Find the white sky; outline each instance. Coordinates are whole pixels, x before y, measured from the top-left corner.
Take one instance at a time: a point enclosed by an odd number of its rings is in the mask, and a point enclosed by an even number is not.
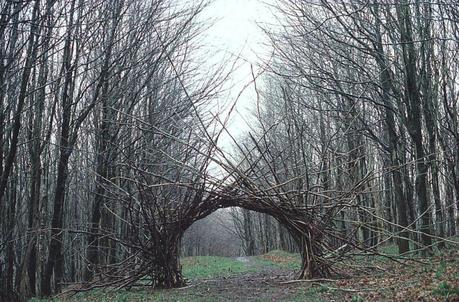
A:
[[[233,103],[241,91],[252,79],[250,66],[253,65],[256,74],[260,63],[259,56],[264,55],[270,52],[262,44],[265,40],[265,36],[259,28],[257,23],[265,23],[272,19],[272,14],[267,5],[260,0],[214,0],[204,16],[216,20],[214,25],[207,32],[205,41],[207,48],[211,50],[209,54],[213,60],[222,60],[225,52],[228,57],[229,54],[240,55],[239,68],[232,74],[232,88],[228,96],[228,101]],[[246,89],[240,97],[236,108],[237,112],[232,117],[229,129],[232,135],[236,137],[240,136],[249,130],[246,120],[250,119],[250,112],[254,110],[256,105],[256,95],[252,85]],[[230,142],[228,137],[224,137],[220,142],[223,147],[227,148]],[[261,86],[261,79],[258,79],[257,86]]]

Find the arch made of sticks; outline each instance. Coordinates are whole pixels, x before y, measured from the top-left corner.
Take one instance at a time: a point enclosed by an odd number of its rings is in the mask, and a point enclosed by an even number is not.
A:
[[[324,234],[323,230],[327,227],[327,213],[320,216],[314,209],[306,206],[298,206],[291,204],[285,204],[274,202],[269,198],[250,197],[242,196],[234,192],[223,194],[219,192],[219,195],[201,202],[196,207],[190,208],[190,212],[186,216],[190,218],[186,223],[182,224],[182,234],[195,222],[208,216],[220,209],[237,207],[252,211],[269,215],[278,221],[282,226],[286,228],[298,246],[301,254],[302,264],[298,279],[326,278],[331,275],[331,267],[323,257],[325,251],[322,245],[323,244]]]
[[[302,266],[297,279],[329,278],[332,273],[331,265],[327,258],[325,253],[329,251],[324,241],[326,229],[333,214],[326,213],[328,210],[310,206],[294,204],[272,196],[263,196],[263,194],[249,194],[233,187],[226,187],[218,191],[196,195],[190,205],[180,211],[179,216],[170,217],[167,221],[161,222],[155,221],[148,229],[148,241],[140,247],[129,245],[135,249],[136,253],[121,263],[105,268],[101,278],[90,281],[85,290],[100,287],[115,286],[119,288],[127,288],[148,276],[154,288],[171,288],[184,286],[185,282],[181,271],[179,248],[181,239],[186,230],[195,222],[208,216],[220,209],[233,207],[237,207],[269,215],[275,219],[286,228],[298,246],[301,254]]]

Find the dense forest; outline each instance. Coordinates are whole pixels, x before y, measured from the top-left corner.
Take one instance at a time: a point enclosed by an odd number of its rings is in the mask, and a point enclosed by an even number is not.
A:
[[[277,24],[259,24],[268,41],[259,47],[266,53],[246,87],[255,90],[248,132],[233,136],[230,125],[237,99],[216,110],[239,59],[230,57],[217,64],[210,64],[202,36],[211,24],[200,17],[212,3],[203,1],[156,0],[0,0],[0,301],[13,301],[56,294],[73,284],[85,289],[111,286],[128,287],[147,276],[153,287],[175,287],[183,285],[179,255],[255,255],[277,249],[300,252],[303,261],[299,278],[327,278],[335,274],[334,265],[352,253],[378,254],[379,247],[396,243],[400,255],[428,255],[457,244],[459,192],[459,2],[455,0],[420,1],[416,0],[279,0],[270,5]],[[221,137],[230,137],[231,152],[221,146]]]

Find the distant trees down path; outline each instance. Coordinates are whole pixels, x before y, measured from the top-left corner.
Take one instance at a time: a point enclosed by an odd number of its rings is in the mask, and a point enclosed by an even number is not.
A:
[[[227,118],[209,110],[222,91],[232,67],[204,65],[199,35],[207,28],[200,17],[208,2],[168,0],[40,0],[20,1],[1,0],[0,12],[0,301],[25,300],[34,296],[48,296],[67,290],[87,290],[98,287],[129,288],[141,279],[155,287],[169,288],[185,285],[180,266],[180,251],[193,244],[182,237],[193,223],[222,208],[242,208],[232,213],[236,232],[241,238],[243,251],[249,255],[278,247],[299,251],[303,259],[299,278],[329,277],[340,272],[335,265],[351,253],[378,254],[379,245],[395,242],[401,254],[430,252],[456,243],[459,200],[459,3],[455,1],[325,1],[279,0],[274,7],[281,26],[264,29],[274,53],[263,65],[264,75],[253,79],[257,97],[250,132],[242,138],[233,138],[233,154],[225,153],[219,146],[220,137],[229,134]]]

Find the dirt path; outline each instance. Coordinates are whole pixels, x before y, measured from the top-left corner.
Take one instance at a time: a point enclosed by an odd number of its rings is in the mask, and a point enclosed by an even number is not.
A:
[[[181,289],[159,290],[148,287],[139,287],[133,288],[128,291],[110,290],[95,291],[79,298],[55,301],[76,302],[181,302],[272,301],[295,302],[342,301],[391,301],[402,302],[406,301],[459,302],[459,251],[454,250],[428,259],[419,259],[402,263],[396,263],[383,258],[360,258],[344,264],[343,268],[352,269],[353,277],[333,280],[313,280],[285,283],[294,279],[295,272],[292,268],[291,257],[277,253],[273,253],[256,257],[244,257],[232,258],[230,262],[243,265],[242,270],[233,270],[234,266],[223,266],[224,270],[220,270],[221,277],[217,277],[213,274],[195,276],[188,281],[188,286]],[[194,265],[202,269],[210,267],[214,268],[216,259],[207,259],[200,262],[196,259]]]
[[[231,276],[200,280],[196,280],[190,281],[189,286],[185,288],[177,290],[190,296],[190,301],[284,301],[289,300],[296,294],[297,290],[296,286],[285,285],[281,282],[292,280],[294,273],[292,270],[266,266],[262,264],[253,257],[237,257],[236,260],[241,262],[254,270],[252,272],[236,274]]]
[[[370,264],[377,265],[377,270],[361,274],[356,271],[354,277],[349,279],[327,280],[327,282],[293,282],[286,284],[282,282],[294,280],[294,272],[290,269],[267,265],[254,257],[239,257],[235,259],[252,268],[248,272],[210,279],[192,280],[189,286],[175,291],[178,296],[168,296],[164,301],[294,301],[312,302],[325,301],[425,301],[459,301],[459,255],[456,251],[449,255],[438,256],[429,259],[429,263],[411,262],[397,264],[383,259],[378,260],[372,259]],[[362,259],[353,266],[364,265],[366,260]]]

